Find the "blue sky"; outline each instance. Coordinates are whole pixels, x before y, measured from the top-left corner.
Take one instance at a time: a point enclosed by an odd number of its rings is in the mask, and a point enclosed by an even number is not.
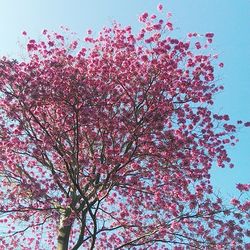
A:
[[[137,20],[140,13],[144,11],[155,12],[158,3],[164,4],[164,11],[172,12],[173,16],[172,20],[178,29],[177,36],[185,36],[186,33],[195,31],[199,33],[214,32],[215,36],[213,47],[219,55],[225,66],[218,76],[221,80],[220,81],[225,87],[224,91],[216,97],[216,103],[215,110],[224,113],[228,113],[233,121],[241,120],[250,121],[250,34],[249,30],[250,24],[250,0],[244,0],[237,1],[233,0],[171,0],[167,1],[141,0],[125,0],[127,1],[109,0],[104,1],[93,0],[89,1],[85,0],[43,0],[38,1],[30,0],[0,0],[0,56],[5,55],[16,58],[20,57],[21,51],[17,41],[24,43],[21,34],[23,30],[27,31],[29,36],[33,38],[39,39],[41,32],[44,28],[55,31],[58,31],[61,25],[69,27],[73,31],[77,32],[80,39],[85,34],[87,29],[90,28],[97,34],[103,26],[110,25],[114,19],[125,25],[129,24],[136,28],[138,24]],[[235,169],[224,169],[222,170],[217,168],[212,171],[213,181],[216,187],[226,196],[232,194],[236,194],[233,191],[235,184],[241,182],[245,183],[250,181],[250,129],[242,128],[238,134],[240,141],[237,146],[229,151],[232,159],[235,164]]]

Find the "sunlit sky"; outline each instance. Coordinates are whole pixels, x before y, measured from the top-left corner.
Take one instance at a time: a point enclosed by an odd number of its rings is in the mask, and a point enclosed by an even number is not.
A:
[[[228,113],[234,123],[238,120],[250,121],[250,29],[250,0],[173,0],[165,1],[160,1],[164,6],[164,11],[173,13],[172,21],[177,29],[176,33],[180,37],[184,36],[189,32],[197,32],[203,34],[207,32],[215,32],[213,48],[219,55],[225,66],[217,77],[225,87],[224,91],[216,96],[216,103],[215,110],[221,113]],[[91,28],[96,35],[103,26],[109,26],[114,19],[125,25],[130,25],[136,29],[138,28],[138,15],[145,11],[152,13],[156,11],[159,1],[149,0],[107,0],[103,1],[99,0],[67,0],[0,0],[0,56],[6,55],[13,58],[20,58],[21,50],[18,42],[25,44],[21,34],[25,29],[30,37],[37,39],[41,36],[41,32],[44,28],[54,31],[58,31],[62,25],[77,33],[79,38],[83,37],[87,29]],[[235,195],[234,188],[236,183],[245,183],[250,182],[250,129],[242,128],[237,135],[240,140],[237,146],[229,151],[235,167],[234,169],[222,169],[215,168],[212,172],[213,182],[216,188],[226,197],[231,194]]]

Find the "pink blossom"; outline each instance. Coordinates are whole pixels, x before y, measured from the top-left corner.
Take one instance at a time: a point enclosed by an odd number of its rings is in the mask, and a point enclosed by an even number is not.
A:
[[[171,22],[167,22],[166,24],[167,28],[171,31],[173,30],[173,24]]]
[[[232,199],[231,199],[230,203],[235,206],[240,204],[239,200],[235,198],[234,198]]]
[[[237,183],[236,188],[242,192],[243,191],[249,191],[250,189],[250,184],[238,184]]]
[[[142,61],[146,62],[148,59],[147,55],[144,55],[141,57]]]
[[[220,62],[222,63],[219,63],[219,67],[223,68],[224,67],[224,63]]]
[[[245,250],[250,250],[250,243],[246,243],[244,246],[245,248]]]
[[[148,13],[146,12],[144,12],[139,18],[140,23],[141,22],[145,22],[148,17]]]
[[[246,201],[246,202],[242,204],[240,208],[242,211],[246,211],[250,210],[250,201]]]
[[[196,42],[195,45],[198,50],[199,48],[200,50],[201,46],[200,42]]]
[[[205,36],[207,38],[213,38],[214,37],[214,33],[213,33],[209,32],[211,33],[206,33]]]
[[[207,43],[212,43],[213,40],[210,38],[206,40],[209,42]]]
[[[157,7],[158,11],[162,11],[163,9],[163,5],[162,4],[158,4],[158,5]]]
[[[50,47],[54,46],[56,44],[52,41],[49,41],[48,44]]]
[[[245,122],[244,125],[246,127],[250,127],[250,122]]]
[[[172,17],[172,13],[170,12],[167,13],[167,18],[168,18]]]
[[[70,49],[74,50],[74,48],[75,50],[78,45],[78,42],[77,41],[73,41],[70,45]]]

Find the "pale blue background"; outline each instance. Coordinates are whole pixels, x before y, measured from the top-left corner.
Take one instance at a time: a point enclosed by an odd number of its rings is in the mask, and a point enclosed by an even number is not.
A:
[[[224,69],[220,71],[219,77],[225,86],[225,91],[216,97],[216,105],[215,109],[220,112],[229,114],[233,121],[240,119],[250,121],[250,0],[171,0],[162,2],[164,6],[164,11],[173,13],[173,20],[175,25],[178,29],[179,34],[184,36],[187,32],[191,32],[195,31],[199,33],[214,32],[216,35],[213,46],[220,55],[221,60],[225,63]],[[96,35],[103,26],[111,24],[114,19],[125,25],[131,24],[133,27],[138,28],[137,18],[142,11],[155,12],[159,1],[147,0],[128,0],[124,1],[114,0],[95,0],[89,1],[85,0],[60,0],[21,0],[0,0],[0,55],[6,55],[17,58],[21,56],[21,51],[17,41],[22,41],[21,31],[26,30],[31,37],[39,39],[41,32],[44,28],[51,30],[57,31],[61,25],[67,26],[73,31],[77,32],[81,38],[88,28],[92,28]],[[250,161],[250,129],[244,128],[238,134],[240,141],[235,148],[230,150],[230,155],[236,166],[235,169],[214,169],[212,173],[214,185],[221,191],[225,198],[237,194],[234,190],[235,184],[241,182],[245,183],[250,181],[250,173],[249,169]]]

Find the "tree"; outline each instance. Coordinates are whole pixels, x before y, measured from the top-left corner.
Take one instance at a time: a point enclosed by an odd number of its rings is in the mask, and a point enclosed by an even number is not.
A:
[[[231,164],[227,152],[227,145],[234,145],[237,140],[234,135],[236,127],[228,123],[229,116],[212,113],[214,95],[223,88],[214,79],[216,56],[211,55],[207,49],[213,38],[212,32],[198,37],[196,33],[191,33],[183,40],[171,38],[172,24],[169,19],[165,20],[144,13],[139,17],[143,27],[138,34],[133,34],[131,27],[123,27],[116,23],[110,28],[104,28],[99,37],[93,38],[90,30],[84,41],[90,45],[78,45],[79,41],[68,41],[62,34],[43,32],[45,38],[38,42],[30,38],[27,44],[28,60],[19,61],[2,58],[0,62],[0,112],[1,139],[0,148],[1,200],[0,211],[3,217],[0,221],[2,233],[0,246],[5,249],[72,249],[229,249],[242,249],[250,247],[243,242],[250,233],[244,226],[248,219],[249,201],[244,203],[235,198],[231,202],[232,207],[225,206],[219,196],[214,193],[209,172],[215,161],[220,168]],[[250,186],[246,184],[238,184],[240,191],[248,191]]]

